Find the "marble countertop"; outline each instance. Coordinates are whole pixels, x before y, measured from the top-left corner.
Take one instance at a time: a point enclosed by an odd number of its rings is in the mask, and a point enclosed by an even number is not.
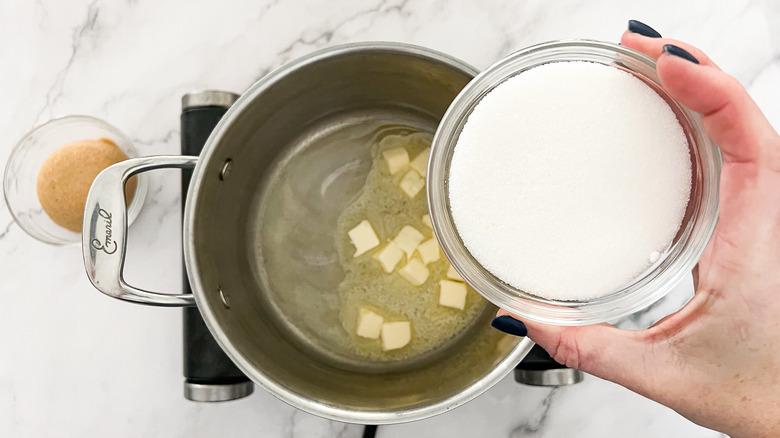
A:
[[[629,18],[643,20],[664,34],[698,45],[746,86],[776,127],[780,125],[780,5],[772,0],[627,2],[619,0],[436,1],[388,0],[281,0],[192,2],[183,0],[56,0],[18,1],[0,1],[0,165],[4,163],[15,142],[29,129],[59,114],[90,114],[106,120],[130,134],[142,154],[179,153],[180,96],[189,90],[210,88],[241,92],[272,69],[319,48],[353,41],[384,40],[414,43],[449,53],[481,68],[522,47],[551,39],[586,38],[617,41]],[[182,398],[180,310],[132,305],[107,298],[93,289],[85,276],[79,247],[52,247],[33,240],[14,224],[3,202],[0,213],[0,437],[86,436],[143,437],[334,437],[359,437],[363,427],[325,420],[294,409],[259,389],[247,399],[219,404],[196,404]],[[672,411],[613,384],[589,376],[579,385],[554,389],[518,385],[509,376],[477,399],[447,414],[415,423],[379,427],[379,438],[447,436],[542,437],[666,436],[713,437],[721,435],[689,422]],[[179,171],[149,173],[151,186],[145,208],[130,233],[126,279],[139,286],[168,292],[181,290]]]

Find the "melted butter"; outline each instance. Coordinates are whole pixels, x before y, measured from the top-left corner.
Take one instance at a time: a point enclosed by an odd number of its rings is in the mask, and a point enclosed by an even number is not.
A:
[[[404,225],[411,225],[424,234],[426,240],[434,236],[432,230],[422,223],[422,216],[428,213],[426,198],[424,189],[411,200],[398,186],[406,170],[391,176],[382,157],[382,151],[403,146],[412,159],[431,144],[431,134],[417,132],[409,135],[392,134],[383,137],[371,147],[373,161],[365,185],[355,200],[346,208],[338,219],[336,237],[340,263],[345,275],[338,287],[340,317],[342,325],[351,341],[350,348],[355,355],[377,360],[397,360],[425,354],[453,340],[483,309],[487,302],[469,287],[464,311],[439,305],[439,280],[444,279],[449,265],[443,253],[439,260],[428,265],[430,273],[425,283],[420,286],[413,286],[396,273],[406,262],[405,255],[392,274],[385,273],[378,262],[372,258]],[[398,350],[382,351],[380,340],[363,338],[356,335],[357,314],[362,305],[383,315],[386,321],[409,320],[412,324],[412,339],[408,345]],[[381,242],[380,246],[354,259],[354,248],[346,233],[364,219],[370,221]]]

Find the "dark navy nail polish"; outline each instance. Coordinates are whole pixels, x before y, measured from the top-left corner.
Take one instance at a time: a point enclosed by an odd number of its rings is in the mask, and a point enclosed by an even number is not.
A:
[[[491,326],[505,333],[517,336],[527,336],[527,329],[524,323],[507,315],[502,315],[493,319]]]
[[[635,20],[628,20],[628,29],[630,32],[639,34],[646,37],[655,38],[662,38],[661,34],[659,33],[651,27],[639,21]]]
[[[699,61],[692,55],[688,52],[681,48],[674,45],[668,44],[663,46],[663,52],[685,59],[696,64],[699,64]]]

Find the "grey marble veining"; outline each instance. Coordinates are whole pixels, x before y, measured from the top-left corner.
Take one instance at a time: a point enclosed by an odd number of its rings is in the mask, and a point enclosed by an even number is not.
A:
[[[194,89],[213,88],[241,92],[270,71],[299,56],[336,44],[369,40],[401,41],[435,48],[481,68],[522,47],[551,39],[588,38],[617,41],[629,18],[641,19],[665,34],[700,46],[724,69],[742,81],[777,128],[780,123],[780,7],[774,0],[624,2],[619,0],[570,1],[566,0],[425,1],[421,0],[284,0],[189,2],[182,0],[48,0],[26,1],[0,0],[0,165],[20,137],[32,127],[58,115],[83,113],[103,118],[125,130],[142,154],[178,153],[180,95]],[[246,400],[205,406],[183,400],[181,386],[181,313],[177,310],[136,306],[111,300],[94,291],[84,274],[79,247],[54,248],[34,241],[13,223],[4,205],[0,205],[0,397],[0,437],[86,436],[145,437],[359,437],[363,428],[318,418],[292,408],[260,390]],[[579,385],[555,389],[518,386],[509,376],[479,398],[449,413],[415,423],[379,427],[379,438],[404,437],[718,437],[722,435],[692,424],[674,412],[611,383],[589,376]],[[146,206],[130,232],[126,280],[139,286],[162,291],[178,291],[181,285],[179,172],[152,172]],[[642,328],[683,304],[692,293],[689,280],[675,294],[654,310],[625,321],[627,327]]]

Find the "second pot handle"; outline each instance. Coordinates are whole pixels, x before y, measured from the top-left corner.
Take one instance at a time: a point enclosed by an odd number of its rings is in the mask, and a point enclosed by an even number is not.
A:
[[[91,283],[103,293],[114,298],[138,303],[162,306],[195,306],[193,294],[166,294],[144,290],[130,285],[124,281],[122,274],[125,261],[128,224],[125,196],[125,184],[129,178],[136,174],[159,168],[193,168],[198,160],[197,156],[153,156],[129,159],[113,165],[102,171],[94,180],[86,200],[82,236],[82,248],[85,267]]]

